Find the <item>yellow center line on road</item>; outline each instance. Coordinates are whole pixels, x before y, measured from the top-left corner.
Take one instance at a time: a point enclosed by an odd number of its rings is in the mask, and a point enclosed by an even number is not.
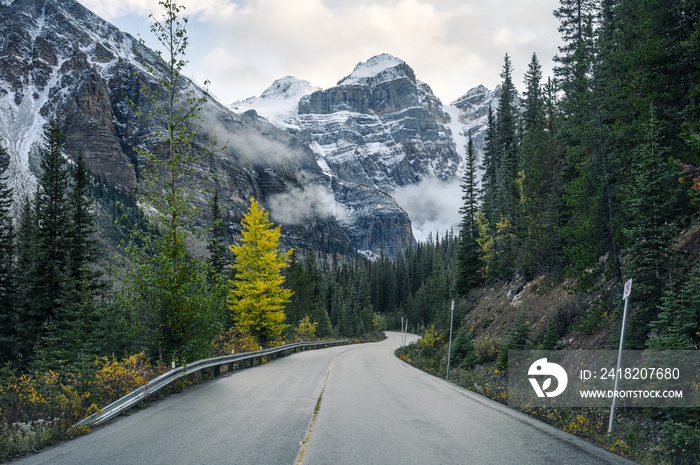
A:
[[[336,357],[352,349],[348,349],[336,355],[331,362],[326,372],[322,388],[319,396],[311,419],[304,438],[300,444],[300,448],[295,460],[294,465],[302,465],[313,431],[322,400],[323,395],[325,391],[330,372]]]

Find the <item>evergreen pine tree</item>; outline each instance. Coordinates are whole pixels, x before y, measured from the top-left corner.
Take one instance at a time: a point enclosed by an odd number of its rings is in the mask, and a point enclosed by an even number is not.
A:
[[[532,348],[531,339],[531,328],[526,313],[520,313],[516,318],[506,337],[505,341],[499,350],[498,361],[498,366],[499,370],[504,371],[508,369],[508,350],[528,350]]]
[[[70,250],[70,233],[72,226],[69,198],[69,174],[67,160],[63,157],[62,149],[64,138],[59,122],[55,117],[50,121],[45,134],[45,142],[42,151],[41,167],[42,171],[38,178],[38,183],[35,200],[37,228],[34,264],[33,293],[34,311],[28,326],[32,328],[27,336],[30,345],[42,335],[45,320],[51,319],[58,325],[66,307],[69,276]]]
[[[313,249],[308,249],[306,257],[306,275],[309,281],[309,316],[312,322],[317,324],[316,329],[316,335],[319,337],[329,337],[332,333],[332,328],[327,310],[324,304],[321,284],[323,279],[317,263],[317,256]]]
[[[462,296],[466,296],[480,281],[479,270],[481,266],[478,253],[478,231],[476,218],[479,204],[478,186],[476,176],[476,158],[471,131],[468,137],[465,172],[462,187],[462,194],[463,205],[460,210],[462,217],[460,231],[457,262],[458,262],[457,293]]]
[[[663,147],[657,120],[652,109],[646,133],[646,141],[634,153],[631,175],[633,180],[626,201],[626,209],[629,213],[628,227],[624,231],[627,241],[627,274],[634,278],[635,296],[632,306],[635,310],[630,315],[628,332],[629,336],[629,347],[640,348],[644,346],[650,322],[656,319],[657,307],[660,303],[659,290],[664,288],[664,283],[667,282],[672,263],[672,242],[679,229],[675,223],[677,216],[675,209],[678,186],[675,170],[669,160],[669,148]]]
[[[558,180],[558,169],[561,155],[556,133],[557,127],[553,85],[550,79],[543,89],[540,81],[541,73],[537,58],[534,54],[529,70],[525,77],[526,92],[525,99],[525,118],[527,129],[522,145],[518,181],[519,197],[518,237],[518,262],[527,277],[531,277],[545,271],[556,262],[557,250],[555,229],[558,219],[558,201],[561,193],[557,192]]]
[[[612,247],[611,234],[604,178],[607,172],[601,164],[600,153],[598,114],[593,93],[593,71],[596,65],[594,50],[593,19],[591,13],[580,17],[580,29],[578,16],[570,24],[576,24],[576,34],[572,36],[570,44],[565,77],[561,84],[564,95],[560,105],[562,113],[560,135],[566,151],[564,163],[562,163],[561,178],[564,188],[563,198],[565,208],[562,212],[563,218],[560,234],[564,254],[567,260],[568,275],[579,279],[580,286],[590,286],[604,264],[599,259]],[[574,12],[578,15],[578,9],[574,8]]]
[[[449,298],[445,268],[445,264],[441,254],[439,252],[435,258],[431,273],[425,284],[426,292],[427,306],[429,313],[429,321],[434,322],[438,330],[442,332],[449,330],[449,309],[447,309],[447,303]]]
[[[690,275],[688,282],[679,290],[670,286],[661,301],[657,318],[650,326],[652,330],[657,331],[657,337],[647,340],[647,347],[654,350],[697,350],[700,346],[700,335],[698,331],[700,324],[700,269],[696,268]]]
[[[496,114],[496,130],[497,152],[499,160],[497,175],[497,185],[499,213],[507,218],[512,219],[518,199],[516,184],[517,174],[519,163],[519,146],[517,134],[518,113],[515,101],[516,91],[512,79],[513,68],[510,58],[506,53],[501,74],[502,82],[501,93]]]
[[[17,298],[16,305],[17,320],[15,329],[16,355],[22,357],[25,361],[29,359],[32,353],[33,347],[42,325],[37,307],[36,295],[35,290],[37,286],[35,268],[36,264],[37,234],[38,227],[36,213],[33,204],[29,198],[25,197],[21,207],[17,236],[16,289]]]
[[[92,238],[96,230],[92,199],[90,195],[90,179],[82,152],[78,152],[72,174],[72,190],[69,197],[70,205],[71,222],[68,234],[68,253],[69,257],[64,314],[57,325],[65,360],[74,361],[81,356],[90,359],[101,352],[104,338],[99,331],[101,320],[96,299],[102,288],[101,281],[101,274],[96,266],[99,256],[99,251],[96,241]]]
[[[560,23],[558,29],[561,35],[564,44],[559,47],[559,54],[553,58],[558,65],[554,68],[556,76],[560,82],[570,82],[573,78],[572,73],[577,64],[574,56],[577,52],[580,42],[584,40],[584,33],[587,19],[592,16],[596,5],[594,0],[559,0],[560,6],[553,13]]]
[[[14,335],[17,322],[16,297],[15,243],[15,235],[11,211],[13,190],[9,184],[7,175],[10,159],[5,149],[0,144],[0,364],[15,358],[16,340]]]
[[[524,130],[529,133],[541,127],[544,111],[541,81],[542,79],[542,71],[536,53],[533,54],[526,73],[525,72],[524,80],[526,87],[524,94]]]
[[[482,189],[482,209],[487,220],[491,224],[495,224],[499,216],[498,212],[496,197],[498,179],[496,175],[498,168],[498,154],[496,138],[496,126],[495,117],[492,110],[491,105],[489,105],[487,116],[487,124],[485,137],[483,158],[481,168],[483,172],[481,183]]]
[[[471,369],[476,363],[477,359],[473,340],[472,336],[464,327],[460,327],[457,332],[452,345],[452,362],[455,366],[459,365],[462,369]]]
[[[222,275],[227,266],[226,249],[224,245],[226,231],[221,214],[219,199],[218,190],[214,190],[211,207],[212,211],[212,226],[211,233],[212,237],[207,246],[209,253],[209,263],[212,271],[212,278]]]
[[[296,250],[292,250],[289,266],[285,273],[285,287],[293,292],[285,308],[285,323],[291,330],[305,315],[306,317],[310,299],[309,292],[311,283],[308,277],[303,263],[298,256]]]

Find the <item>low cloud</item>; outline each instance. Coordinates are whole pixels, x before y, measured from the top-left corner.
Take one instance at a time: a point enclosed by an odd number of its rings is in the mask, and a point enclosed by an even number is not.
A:
[[[457,179],[445,181],[435,178],[426,178],[417,184],[402,187],[394,191],[392,195],[396,201],[407,213],[411,219],[414,236],[420,241],[426,240],[429,234],[435,235],[437,234],[444,235],[446,231],[451,230],[458,234],[461,217],[459,210],[462,205],[461,181]]]
[[[307,155],[301,148],[289,146],[284,139],[280,140],[271,135],[259,132],[255,127],[248,128],[244,130],[228,130],[218,119],[204,113],[202,125],[206,131],[215,137],[218,144],[226,146],[228,150],[249,163],[261,165],[277,165],[301,159]]]
[[[234,153],[251,162],[259,164],[266,164],[273,165],[295,160],[300,158],[304,155],[302,151],[292,148],[283,141],[277,140],[255,131],[245,132],[230,133],[226,139],[221,139]]]
[[[301,224],[313,218],[323,218],[334,217],[340,221],[346,220],[347,215],[345,209],[335,201],[333,194],[326,188],[322,186],[309,186],[302,189],[296,188],[289,191],[270,197],[268,204],[272,219],[278,223],[294,225]]]

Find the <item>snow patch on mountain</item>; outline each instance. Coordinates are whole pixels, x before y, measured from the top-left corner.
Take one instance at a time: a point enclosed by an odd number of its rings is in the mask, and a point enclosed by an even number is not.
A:
[[[35,191],[37,182],[39,151],[43,143],[44,127],[49,121],[40,113],[49,100],[49,93],[58,83],[60,76],[59,69],[66,60],[62,60],[53,70],[46,86],[37,86],[33,83],[27,86],[23,96],[17,105],[17,93],[9,91],[7,84],[3,85],[4,94],[0,99],[0,136],[7,144],[6,148],[10,157],[8,172],[9,185],[13,187],[13,216],[18,217],[24,198],[31,196]]]
[[[458,176],[463,177],[465,171],[466,153],[466,149],[468,142],[468,131],[465,131],[465,125],[460,120],[460,109],[452,105],[444,105],[441,109],[450,116],[450,121],[446,124],[450,129],[455,145],[456,150],[460,157],[461,162],[457,172]]]

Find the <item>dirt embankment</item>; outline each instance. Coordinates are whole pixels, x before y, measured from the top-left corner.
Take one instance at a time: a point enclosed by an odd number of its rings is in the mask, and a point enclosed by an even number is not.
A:
[[[490,338],[503,341],[520,314],[524,315],[534,337],[543,333],[551,321],[559,337],[558,348],[577,349],[616,349],[615,335],[619,329],[622,305],[621,293],[617,299],[613,280],[598,282],[594,289],[588,292],[575,292],[576,281],[544,275],[527,282],[521,276],[504,283],[497,283],[474,291],[470,297],[461,301],[459,307],[463,320],[464,327],[474,335],[475,339]],[[678,272],[682,277],[700,262],[700,224],[695,224],[682,232],[673,248],[678,258]]]

